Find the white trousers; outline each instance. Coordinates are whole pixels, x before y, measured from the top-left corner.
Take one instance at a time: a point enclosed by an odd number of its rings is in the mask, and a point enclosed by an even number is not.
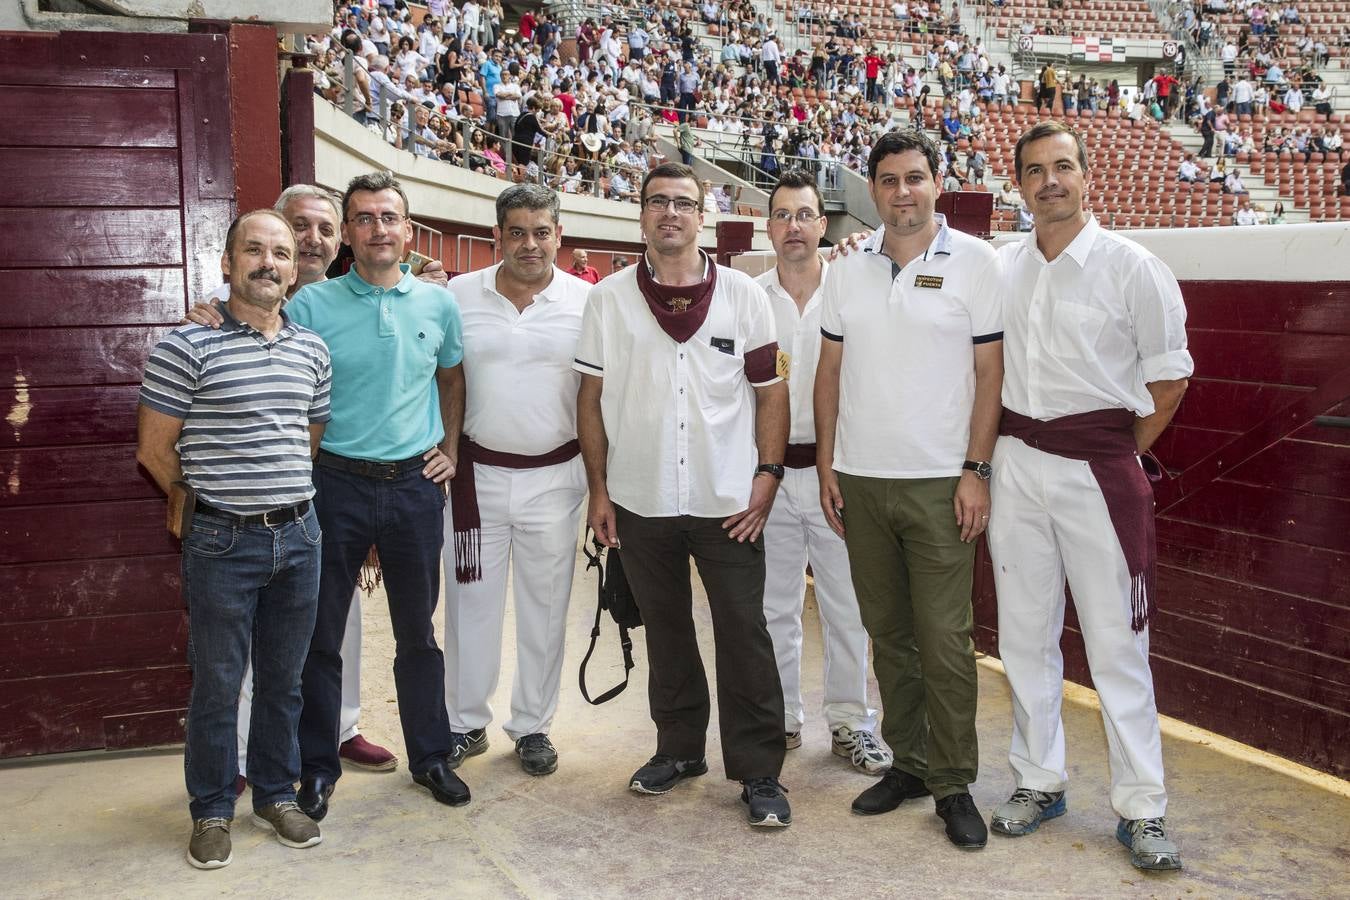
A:
[[[358,724],[360,713],[360,660],[362,625],[361,620],[360,587],[354,590],[340,656],[343,661],[342,696],[340,719],[340,744],[354,737],[359,733]],[[253,683],[253,673],[250,654],[241,688],[237,727],[239,774],[246,775],[246,753],[250,724]]]
[[[1093,682],[1099,696],[1108,746],[1111,781],[1111,803],[1117,814],[1129,819],[1163,816],[1166,808],[1160,733],[1148,656],[1148,633],[1131,630],[1130,576],[1103,497],[1088,464],[1036,450],[1014,437],[999,437],[993,457],[992,509],[988,535],[998,599],[999,650],[1013,694],[1013,728],[1010,761],[1019,787],[1042,791],[1063,791],[1067,781],[1064,732],[1061,716],[1063,661],[1059,643],[1063,627],[1066,577],[1074,599]]]
[[[820,507],[818,478],[815,468],[787,469],[764,530],[766,574],[764,612],[774,648],[784,694],[785,731],[794,732],[802,729],[805,714],[801,685],[801,661],[803,642],[802,616],[808,561],[812,569],[822,637],[824,688],[823,712],[830,729],[846,724],[850,729],[876,730],[877,711],[867,706],[867,666],[868,636],[862,624],[852,581],[845,542],[831,530]]]
[[[513,741],[531,733],[547,733],[558,704],[566,627],[582,505],[587,490],[581,457],[556,465],[530,469],[513,469],[483,465],[475,465],[476,488],[481,520],[482,580],[460,585],[455,578],[450,504],[446,506],[445,585],[445,695],[451,730],[461,732],[487,727],[494,716],[489,701],[499,682],[508,575],[510,571],[516,623],[516,668],[511,701],[511,715],[502,728]]]

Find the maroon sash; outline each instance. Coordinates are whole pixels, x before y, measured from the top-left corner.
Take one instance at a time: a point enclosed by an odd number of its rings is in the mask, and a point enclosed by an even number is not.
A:
[[[1103,495],[1112,524],[1121,546],[1131,579],[1131,626],[1136,633],[1144,630],[1155,605],[1154,591],[1157,559],[1153,490],[1148,477],[1140,465],[1133,428],[1136,417],[1132,411],[1123,409],[1104,409],[1042,421],[1019,414],[1004,407],[1000,426],[1000,434],[1017,438],[1033,448],[1062,457],[1087,461]]]
[[[577,456],[580,451],[579,441],[574,439],[545,454],[533,456],[495,451],[476,444],[468,436],[460,436],[456,473],[450,482],[449,493],[453,522],[453,535],[456,582],[463,584],[479,581],[482,577],[481,558],[481,520],[474,473],[474,464],[481,464],[514,469],[540,468],[565,462]]]
[[[812,468],[816,466],[816,444],[793,444],[789,443],[786,447],[784,459],[784,467],[797,469]]]

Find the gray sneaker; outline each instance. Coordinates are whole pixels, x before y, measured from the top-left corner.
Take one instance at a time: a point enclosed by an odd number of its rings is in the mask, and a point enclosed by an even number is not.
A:
[[[538,776],[550,774],[556,771],[558,763],[558,753],[545,733],[533,733],[524,736],[515,742],[515,751],[520,759],[523,770],[528,774]]]
[[[461,763],[469,757],[482,754],[488,749],[489,744],[485,728],[479,728],[463,733],[451,732],[452,748],[446,758],[447,764],[451,770],[458,768]]]
[[[871,731],[852,729],[845,725],[841,725],[832,729],[832,751],[834,755],[849,759],[853,766],[860,771],[870,775],[879,775],[890,769],[893,763],[893,756],[890,750],[878,742]]]
[[[254,811],[253,822],[264,829],[272,830],[281,844],[298,849],[303,849],[319,844],[322,840],[319,826],[303,812],[295,801],[289,800],[269,804]]]
[[[187,854],[187,861],[194,867],[200,869],[215,869],[229,865],[232,860],[232,849],[230,831],[230,820],[222,817],[210,817],[195,820]]]
[[[1042,821],[1064,815],[1066,811],[1065,792],[1042,792],[1018,787],[1008,800],[998,807],[992,815],[991,827],[994,832],[1009,836],[1020,836],[1032,833],[1038,828]]]
[[[1180,853],[1176,844],[1167,837],[1164,817],[1130,820],[1120,819],[1115,836],[1130,850],[1131,862],[1135,867],[1146,870],[1177,870],[1182,868]]]
[[[800,730],[796,731],[789,731],[785,732],[785,748],[790,750],[802,747],[802,739]]]

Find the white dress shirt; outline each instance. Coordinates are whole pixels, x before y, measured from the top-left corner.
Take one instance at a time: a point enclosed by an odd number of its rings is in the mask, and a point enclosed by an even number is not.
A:
[[[820,352],[821,289],[829,264],[822,260],[821,283],[800,312],[796,302],[781,284],[776,267],[757,277],[756,282],[765,289],[773,313],[779,352],[788,356],[791,419],[789,442],[795,444],[814,444],[816,440],[813,403],[814,383]]]
[[[1101,227],[1092,216],[1078,235],[1054,261],[1047,262],[1037,247],[1035,233],[999,249],[1010,290],[1004,312],[1004,355],[1003,406],[1042,421],[1106,408],[1126,408],[1143,417],[1155,412],[1147,382],[1188,378],[1194,371],[1185,329],[1185,308],[1178,282],[1164,263],[1139,244]]]
[[[495,288],[500,264],[458,276],[448,283],[460,308],[463,330],[466,395],[464,433],[482,446],[495,451],[538,456],[576,438],[576,399],[580,377],[572,368],[590,284],[554,266],[552,280],[522,313]]]
[[[745,353],[775,343],[773,319],[765,293],[747,274],[720,266],[706,319],[689,340],[679,344],[661,329],[637,286],[636,273],[640,261],[604,279],[590,291],[575,363],[578,372],[604,377],[601,407],[608,443],[607,488],[613,502],[642,517],[687,515],[708,518],[729,516],[747,509],[758,455],[755,437],[756,402],[751,387],[770,385],[782,379],[776,376],[752,385],[745,373]]]

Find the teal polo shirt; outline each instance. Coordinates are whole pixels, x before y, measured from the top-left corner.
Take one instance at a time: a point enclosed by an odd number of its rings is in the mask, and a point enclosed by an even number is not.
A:
[[[321,446],[325,450],[345,457],[386,462],[407,459],[424,452],[444,438],[436,379],[437,369],[453,367],[462,361],[462,328],[459,310],[452,291],[417,280],[405,263],[401,280],[389,290],[369,284],[353,269],[343,276],[303,287],[285,307],[291,320],[319,334],[330,349],[332,370],[331,415]]]

